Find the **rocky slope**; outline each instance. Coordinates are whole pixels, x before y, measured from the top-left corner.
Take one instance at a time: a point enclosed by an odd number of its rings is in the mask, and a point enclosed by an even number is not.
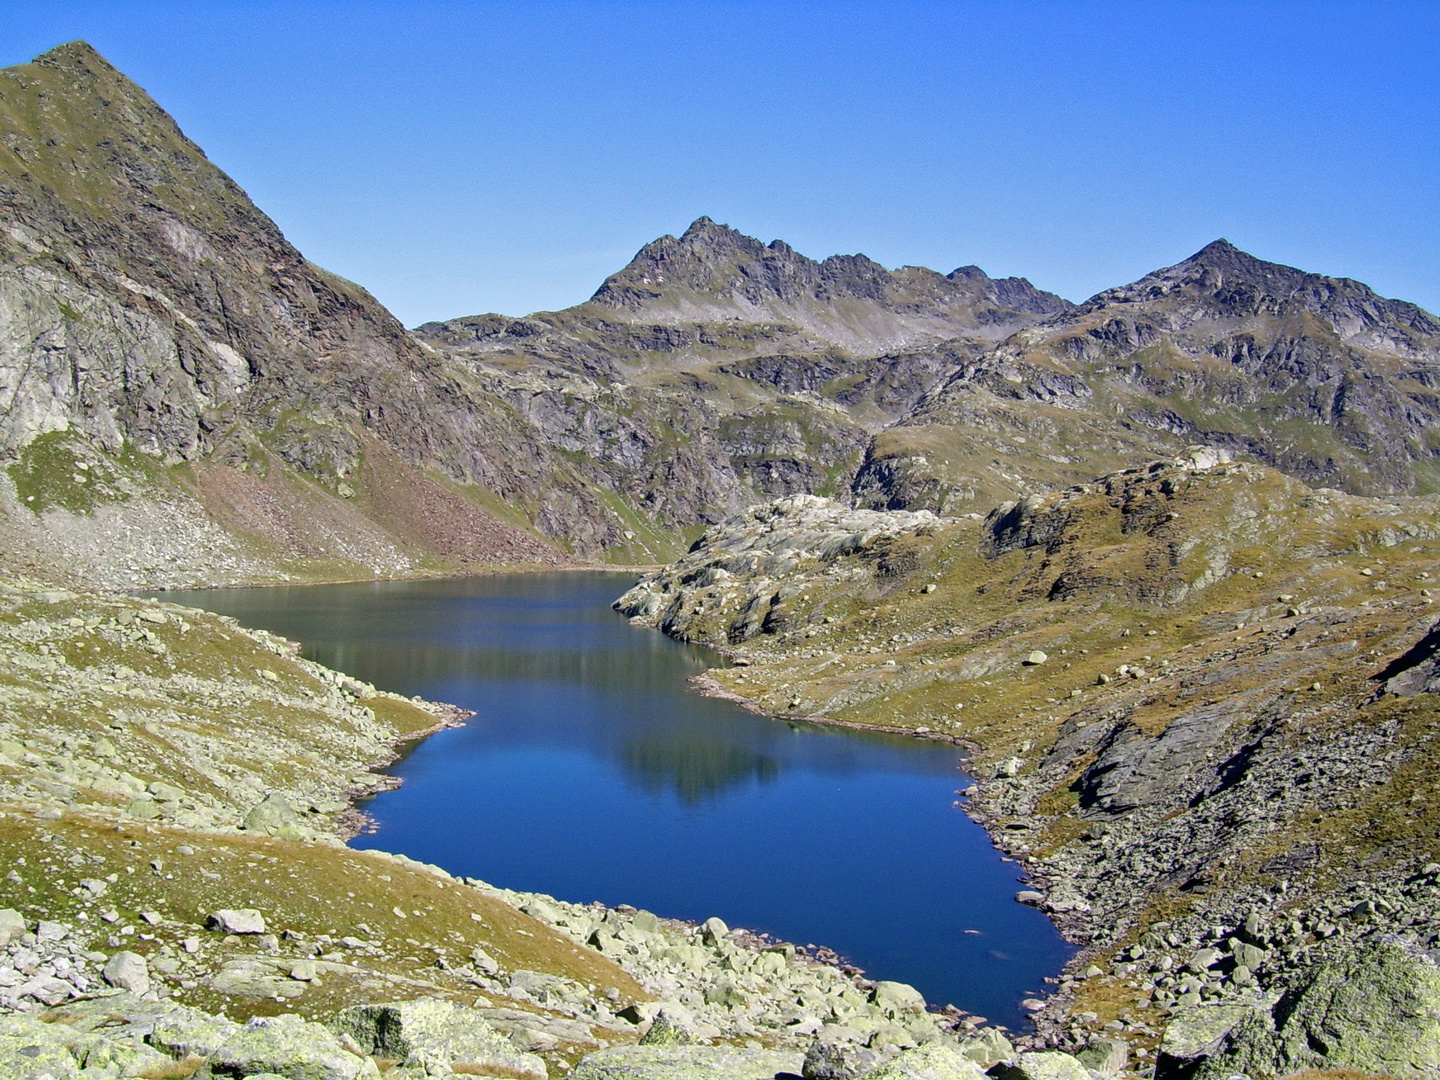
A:
[[[0,432],[0,507],[6,555],[25,554],[52,579],[74,576],[73,560],[125,531],[142,538],[119,555],[148,583],[183,580],[191,575],[142,549],[165,539],[155,522],[172,519],[188,532],[177,549],[207,547],[206,524],[223,533],[213,568],[190,580],[308,576],[366,576],[559,561],[565,556],[530,527],[533,517],[604,518],[594,496],[569,465],[535,440],[523,418],[414,339],[365,291],[308,263],[230,179],[206,159],[159,106],[88,46],[77,41],[0,76]]]
[[[1043,906],[1084,950],[1049,1003],[1035,1002],[1041,1032],[1072,1050],[1105,1031],[1119,1031],[1164,1074],[1210,1055],[1213,1076],[1345,1067],[1401,1075],[1435,1075],[1415,1045],[1433,1045],[1433,1014],[1395,1003],[1438,999],[1440,840],[1429,767],[1438,723],[1432,583],[1440,581],[1440,535],[1434,499],[1378,500],[1313,489],[1271,470],[1202,450],[999,507],[985,518],[855,510],[806,496],[777,501],[710,530],[681,562],[643,581],[617,603],[624,612],[682,638],[719,644],[749,663],[709,673],[709,687],[776,715],[904,730],[970,745],[976,785],[965,793],[968,807],[1026,867],[1035,887],[1019,899]]]

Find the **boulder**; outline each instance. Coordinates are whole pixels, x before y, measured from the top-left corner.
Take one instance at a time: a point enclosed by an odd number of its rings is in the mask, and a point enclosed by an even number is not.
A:
[[[996,1028],[987,1027],[974,1036],[961,1043],[960,1051],[963,1056],[986,1068],[1002,1061],[1007,1061],[1016,1055],[1014,1046],[1002,1032]]]
[[[254,909],[221,909],[207,915],[207,926],[224,933],[241,935],[250,934],[265,934],[266,925],[263,917],[259,911]]]
[[[250,997],[265,997],[279,999],[302,996],[306,988],[306,982],[290,979],[276,962],[254,959],[238,959],[226,962],[206,980],[206,984],[217,993]]]
[[[207,1014],[197,1010],[177,1009],[154,1021],[153,1026],[145,1038],[150,1045],[176,1059],[191,1057],[207,1058],[240,1030],[240,1025],[227,1017]]]
[[[464,1065],[464,1071],[544,1078],[547,1074],[543,1060],[533,1055],[519,1052],[509,1041],[497,1033],[476,1010],[449,1000],[417,1000],[346,1007],[329,1024],[334,1033],[351,1038],[366,1054],[403,1061],[419,1059],[444,1062],[453,1069]]]
[[[1090,1038],[1086,1047],[1074,1055],[1077,1060],[1088,1069],[1103,1076],[1113,1076],[1125,1069],[1129,1059],[1129,1046],[1124,1040],[1096,1035]]]
[[[701,1041],[698,1037],[693,1016],[681,1007],[670,1005],[660,1009],[654,1017],[648,1030],[639,1041],[641,1045],[675,1046],[693,1045]]]
[[[193,1080],[212,1080],[216,1078],[239,1080],[259,1074],[273,1073],[291,1080],[378,1080],[379,1072],[374,1061],[349,1052],[340,1043],[335,1034],[322,1024],[310,1022],[292,1014],[254,1018],[223,1043],[193,1076]]]
[[[923,1046],[904,1050],[894,1057],[861,1076],[861,1080],[984,1080],[985,1075],[980,1066],[953,1047],[939,1042],[932,1042]]]
[[[1002,1063],[989,1070],[988,1075],[998,1080],[1092,1080],[1090,1073],[1075,1057],[1059,1051],[1041,1051],[1020,1054],[1010,1062]]]
[[[890,981],[880,981],[875,986],[870,996],[870,1001],[878,1011],[891,1018],[900,1017],[907,1013],[916,1013],[925,1011],[925,1001],[922,994],[912,986],[903,983]]]
[[[22,915],[13,908],[0,909],[0,946],[7,945],[24,934],[27,928],[26,923]]]
[[[620,1046],[587,1055],[571,1072],[566,1080],[769,1080],[781,1073],[799,1074],[802,1066],[801,1054],[766,1049],[726,1046]]]
[[[248,831],[263,833],[274,836],[292,833],[299,820],[298,812],[282,795],[272,792],[248,812],[243,820],[243,828]]]
[[[845,1038],[826,1038],[822,1032],[822,1037],[812,1044],[803,1061],[801,1072],[805,1080],[854,1080],[871,1071],[882,1062],[882,1056],[876,1051]]]
[[[147,962],[144,957],[130,951],[120,951],[111,956],[102,970],[102,976],[107,984],[126,990],[137,995],[144,995],[151,988]]]

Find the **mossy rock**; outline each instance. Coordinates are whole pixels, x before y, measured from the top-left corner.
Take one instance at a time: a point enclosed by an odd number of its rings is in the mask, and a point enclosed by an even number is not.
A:
[[[1440,968],[1429,955],[1400,941],[1371,941],[1349,950],[1337,949],[1322,961],[1268,1013],[1258,1012],[1239,1022],[1218,1054],[1205,1061],[1196,1074],[1198,1080],[1218,1080],[1239,1072],[1258,1077],[1285,1075],[1307,1069],[1350,1069],[1399,1077],[1433,1077],[1440,1073]]]

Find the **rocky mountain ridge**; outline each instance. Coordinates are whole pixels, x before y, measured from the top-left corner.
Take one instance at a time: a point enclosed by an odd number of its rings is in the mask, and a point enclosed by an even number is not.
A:
[[[166,546],[154,521],[200,522],[182,548],[196,550],[207,528],[221,537],[213,581],[409,574],[590,559],[649,563],[675,556],[703,527],[760,500],[809,492],[869,506],[955,512],[1074,482],[1200,441],[1256,458],[1308,481],[1373,493],[1435,490],[1437,321],[1418,307],[1377,297],[1363,285],[1264,263],[1220,241],[1179,265],[1073,305],[1018,278],[992,279],[976,268],[888,270],[859,254],[811,261],[780,241],[764,244],[706,218],[646,246],[583,305],[518,319],[488,314],[423,325],[410,335],[363,290],[312,265],[147,95],[81,42],[0,74],[0,107],[8,133],[0,155],[0,445],[9,464],[0,480],[0,524],[15,571],[62,577],[117,531],[142,536],[113,585],[202,583],[205,571],[146,553]],[[92,485],[83,463],[115,481]]]

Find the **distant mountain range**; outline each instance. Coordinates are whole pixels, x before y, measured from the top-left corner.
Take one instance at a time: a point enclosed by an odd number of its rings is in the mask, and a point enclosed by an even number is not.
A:
[[[977,268],[889,270],[859,254],[812,261],[778,240],[766,245],[706,218],[649,244],[581,306],[519,318],[480,314],[405,330],[366,291],[309,263],[152,99],[81,42],[0,73],[0,383],[0,537],[14,569],[113,577],[122,583],[390,574],[594,558],[634,564],[672,558],[706,525],[765,498],[805,491],[871,506],[982,513],[1004,498],[1065,485],[1200,442],[1252,457],[1308,482],[1367,495],[1440,491],[1440,321],[1415,305],[1379,297],[1364,285],[1263,262],[1220,240],[1181,263],[1074,305],[1019,278],[993,279]]]

